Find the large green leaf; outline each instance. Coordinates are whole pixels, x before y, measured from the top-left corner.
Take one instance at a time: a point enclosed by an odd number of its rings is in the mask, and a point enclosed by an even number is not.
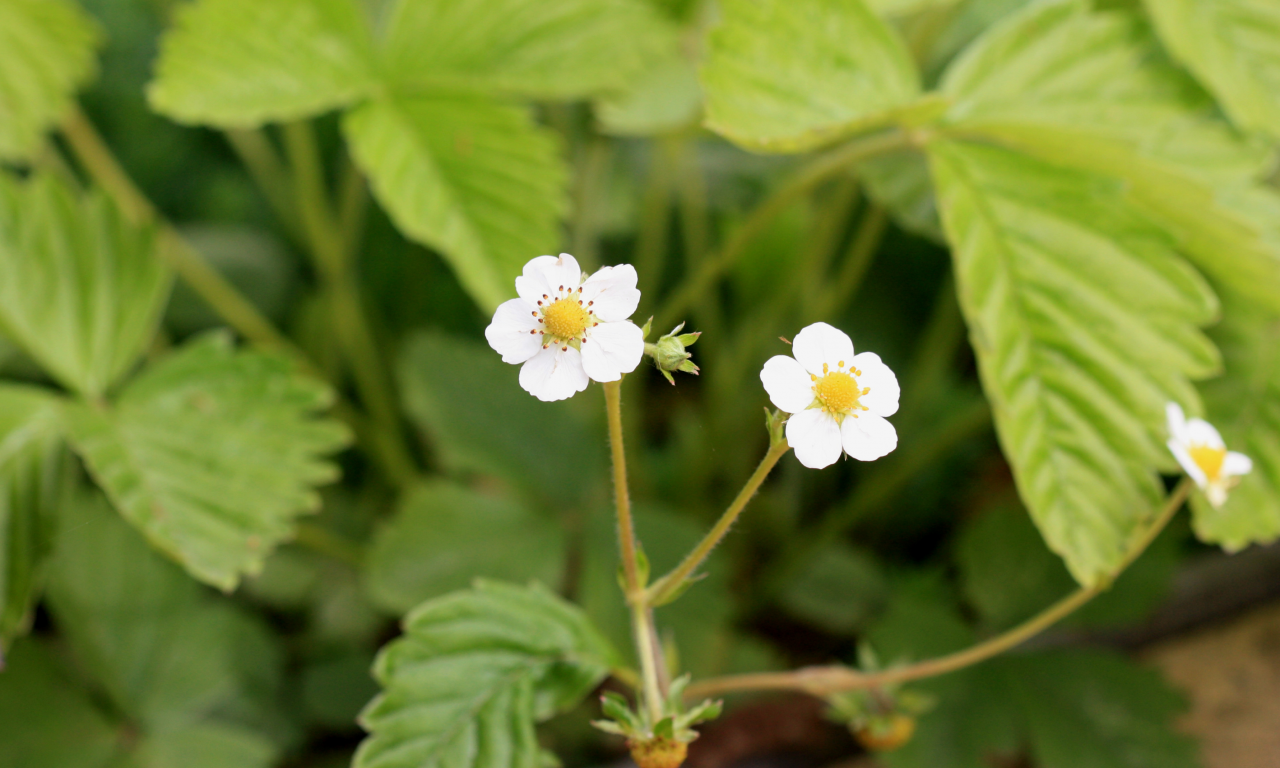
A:
[[[47,393],[33,388],[4,384],[0,388],[0,655],[7,649],[12,638],[25,632],[30,624],[32,609],[41,582],[45,559],[51,547],[54,517],[63,486],[64,457],[57,401]]]
[[[1164,43],[1217,97],[1234,122],[1243,128],[1280,137],[1280,6],[1270,0],[1143,0]]]
[[[103,194],[95,193],[81,199],[51,176],[41,175],[20,183],[0,174],[0,328],[64,385],[92,398],[101,395],[130,368],[153,335],[172,282],[169,273],[156,256],[153,230],[131,226]]]
[[[1218,351],[1196,327],[1214,318],[1217,301],[1200,276],[1174,252],[1169,236],[1126,204],[1123,183],[1051,165],[1003,148],[939,139],[928,148],[945,227],[953,251],[960,303],[970,330],[984,388],[992,404],[998,435],[1027,507],[1051,549],[1063,557],[1076,580],[1095,585],[1121,564],[1132,538],[1158,507],[1162,490],[1152,467],[1171,467],[1162,439],[1166,402],[1199,403],[1189,378],[1214,374],[1219,364]]]
[[[1034,3],[992,27],[946,73],[941,89],[952,102],[941,129],[954,136],[998,141],[1048,161],[1125,179],[1126,197],[1177,236],[1180,249],[1210,277],[1280,310],[1280,245],[1264,236],[1266,226],[1239,202],[1241,196],[1275,197],[1253,183],[1266,167],[1266,148],[1245,144],[1214,114],[1215,104],[1185,76],[1162,61],[1158,45],[1146,27],[1130,13],[1093,13],[1085,0],[1054,0]]]
[[[727,0],[721,4],[722,23],[711,32],[708,57],[701,74],[707,97],[707,126],[746,148],[764,151],[795,152],[837,140],[856,131],[888,122],[896,111],[916,98],[921,87],[909,53],[897,34],[859,0]]]
[[[176,768],[188,765],[233,768],[267,768],[278,750],[272,739],[284,739],[286,727],[279,713],[282,655],[264,626],[223,598],[209,593],[154,551],[96,495],[83,494],[65,507],[48,594],[54,619],[85,674],[110,698],[112,719],[124,718],[119,727],[139,733],[134,758],[141,768]],[[203,763],[181,753],[181,745],[201,751]]]
[[[407,493],[394,517],[377,531],[368,559],[366,577],[371,596],[381,606],[399,615],[426,600],[466,587],[476,577],[522,582],[533,580],[552,585],[561,583],[565,562],[565,536],[559,525],[551,518],[534,513],[514,500],[480,493],[447,481],[430,481]]]
[[[1220,429],[1228,446],[1249,455],[1254,463],[1253,471],[1244,477],[1221,509],[1215,509],[1202,498],[1193,498],[1195,529],[1200,538],[1235,550],[1256,542],[1268,542],[1280,536],[1280,317],[1230,295],[1224,305],[1224,320],[1211,334],[1224,354],[1225,375],[1204,386],[1208,420]]]
[[[867,619],[878,609],[885,598],[886,585],[881,563],[870,554],[843,544],[836,544],[817,551],[780,588],[779,602],[790,613],[816,626],[836,634],[852,634],[862,628]]]
[[[405,635],[382,650],[375,666],[375,675],[385,690],[362,712],[361,723],[371,734],[356,753],[355,768],[533,768],[542,762],[533,724],[577,703],[603,678],[614,661],[614,653],[577,608],[539,586],[521,587],[494,582],[479,582],[472,590],[454,593],[422,604],[405,618]]]
[[[256,573],[276,544],[292,536],[294,518],[320,505],[314,486],[337,478],[336,468],[321,457],[345,445],[346,432],[337,422],[313,417],[332,400],[332,393],[320,383],[296,371],[291,361],[275,354],[235,350],[228,335],[215,332],[192,342],[133,381],[112,407],[84,403],[67,408],[72,443],[121,514],[198,579],[230,591],[243,573]]]
[[[156,110],[180,122],[225,127],[253,127],[266,122],[296,120],[348,105],[370,94],[377,84],[369,30],[361,6],[353,0],[198,0],[179,9],[174,28],[163,37],[155,78],[148,90],[149,101]]]
[[[71,106],[77,89],[90,79],[96,68],[95,54],[99,39],[98,27],[70,0],[0,0],[0,160],[28,160],[41,147],[44,132],[60,119]]]
[[[384,72],[400,90],[451,89],[489,91],[540,98],[573,98],[619,89],[658,51],[663,41],[658,18],[642,0],[485,0],[481,2],[442,2],[438,0],[400,0],[390,16],[384,52]]]
[[[398,379],[410,417],[426,435],[448,469],[454,472],[478,472],[504,479],[540,496],[550,505],[561,507],[578,504],[594,490],[591,480],[602,476],[604,467],[597,436],[587,428],[575,402],[542,403],[528,396],[517,384],[518,368],[502,362],[492,349],[481,343],[424,331],[409,339],[402,353]],[[574,467],[572,481],[556,471],[554,467]]]
[[[558,157],[559,148],[552,132],[534,125],[525,109],[498,104],[482,96],[458,94],[377,99],[349,112],[343,126],[354,157],[369,176],[374,192],[402,231],[412,239],[439,250],[475,300],[489,311],[514,294],[513,281],[530,257],[553,251],[559,239],[558,221],[567,206],[565,194],[566,172]]]

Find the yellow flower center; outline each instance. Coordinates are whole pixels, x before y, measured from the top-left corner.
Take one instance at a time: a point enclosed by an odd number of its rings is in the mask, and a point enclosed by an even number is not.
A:
[[[1225,448],[1217,448],[1206,445],[1193,445],[1188,449],[1188,453],[1197,466],[1202,470],[1210,482],[1215,482],[1219,480],[1227,452]]]
[[[571,297],[559,299],[543,310],[543,318],[547,333],[555,337],[566,339],[580,338],[588,323],[589,313],[577,299]]]
[[[866,388],[859,388],[857,378],[851,373],[842,371],[829,372],[816,381],[814,388],[815,395],[827,410],[834,414],[847,413],[855,409],[868,410],[859,404],[859,398],[870,390]]]

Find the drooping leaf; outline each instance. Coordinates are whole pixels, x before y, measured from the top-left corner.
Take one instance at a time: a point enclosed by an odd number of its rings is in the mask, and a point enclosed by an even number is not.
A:
[[[940,243],[944,240],[927,159],[923,154],[913,150],[902,150],[868,159],[856,165],[858,176],[870,196],[888,211],[893,220],[905,230]]]
[[[67,0],[5,0],[0,6],[0,160],[13,161],[30,159],[40,147],[45,132],[64,116],[73,103],[76,90],[90,80],[96,70],[95,56],[100,35],[96,26],[76,4]]]
[[[175,730],[156,733],[139,744],[134,758],[139,768],[269,768],[276,764],[278,751],[272,744],[256,734],[243,728],[209,723],[194,723]]]
[[[110,510],[101,496],[82,492],[64,507],[49,588],[49,602],[55,622],[84,669],[110,697],[115,711],[123,714],[149,734],[178,731],[208,719],[256,732],[260,741],[266,733],[280,729],[274,698],[279,692],[282,655],[263,625],[222,597],[200,587],[176,566],[148,547],[144,539]]]
[[[721,4],[721,24],[711,32],[708,56],[701,75],[707,98],[707,126],[734,142],[757,151],[799,152],[890,121],[895,111],[909,104],[921,91],[918,76],[907,49],[895,31],[858,0],[728,0]]]
[[[487,0],[481,3],[439,2],[428,0],[400,0],[389,18],[382,66],[388,78],[403,90],[445,89],[495,92],[544,99],[574,98],[622,88],[654,55],[662,43],[659,20],[647,4],[638,0]]]
[[[502,362],[498,355],[482,343],[426,332],[411,337],[402,351],[399,380],[409,414],[439,452],[446,467],[455,472],[481,472],[513,482],[560,506],[580,501],[590,490],[588,479],[602,476],[602,456],[573,402],[541,403],[519,388],[517,382],[518,368]],[[572,480],[557,472],[555,467],[574,467]]]
[[[376,80],[371,38],[363,10],[355,0],[199,0],[179,8],[174,26],[163,38],[154,81],[149,85],[148,96],[153,109],[179,122],[231,128],[260,126],[264,123],[301,119],[354,103],[374,91]]]
[[[369,176],[375,194],[401,230],[412,239],[439,250],[473,298],[488,311],[514,295],[513,280],[532,256],[553,252],[558,241],[558,219],[565,209],[566,172],[558,157],[558,145],[552,133],[533,124],[525,110],[496,103],[482,95],[454,94],[376,99],[349,113],[342,125],[354,157]]]
[[[63,487],[64,458],[56,400],[45,392],[32,388],[5,384],[0,386],[0,654],[4,653],[15,636],[25,633],[30,624],[32,608],[43,580],[45,560],[51,547],[56,511]]]
[[[879,562],[869,553],[842,545],[835,545],[818,551],[781,587],[780,602],[789,612],[817,626],[836,633],[854,633],[879,608],[886,595],[886,581]]]
[[[295,370],[290,360],[271,353],[235,350],[228,335],[216,333],[197,338],[129,384],[113,407],[83,404],[67,408],[72,444],[119,511],[157,547],[178,561],[196,578],[228,591],[235,586],[241,574],[258,572],[267,554],[292,535],[294,518],[320,504],[314,486],[336,479],[336,468],[322,457],[344,446],[347,432],[336,422],[313,417],[333,398],[328,388]]]
[[[61,662],[50,649],[33,639],[27,639],[17,643],[7,661],[0,687],[0,764],[7,766],[57,766],[61,768],[111,768],[122,749],[123,736],[108,717],[91,701],[89,691],[77,686]]]
[[[1215,104],[1188,78],[1161,60],[1159,47],[1148,29],[1133,15],[1121,12],[1092,12],[1086,0],[1056,0],[1035,3],[995,25],[948,69],[941,88],[952,103],[941,124],[946,134],[999,142],[1046,161],[1125,180],[1126,198],[1178,238],[1177,246],[1209,276],[1255,300],[1280,310],[1280,244],[1266,236],[1266,225],[1241,207],[1238,197],[1275,196],[1254,182],[1268,164],[1266,147],[1243,142],[1214,114]]]
[[[1220,429],[1229,448],[1245,453],[1254,461],[1253,471],[1241,479],[1222,508],[1216,510],[1203,498],[1193,496],[1194,526],[1201,539],[1235,550],[1253,543],[1268,542],[1280,537],[1280,316],[1231,295],[1224,304],[1224,321],[1213,329],[1212,336],[1223,351],[1225,374],[1204,386],[1207,419]]]
[[[1200,276],[1174,252],[1169,236],[1127,204],[1122,183],[1044,163],[1008,150],[960,141],[936,141],[928,148],[945,227],[953,249],[959,296],[1001,443],[1026,506],[1047,542],[1082,584],[1094,584],[1119,566],[1133,536],[1158,508],[1162,491],[1152,467],[1170,467],[1162,429],[1166,402],[1198,403],[1198,397],[1188,378],[1209,376],[1219,367],[1218,351],[1196,327],[1214,318],[1217,301]]]
[[[512,499],[482,494],[445,480],[427,482],[407,493],[395,515],[376,532],[368,558],[366,580],[373,600],[388,610],[400,615],[423,601],[466,587],[476,576],[521,583],[533,580],[552,585],[561,583],[565,562],[565,535],[555,520],[535,513]]]
[[[1214,2],[1197,2],[1193,0],[1144,0],[1145,7],[1155,23],[1161,38],[1172,54],[1185,64],[1218,99],[1236,124],[1245,129],[1280,137],[1280,6],[1268,0],[1218,0]]]
[[[683,54],[672,39],[667,51],[632,79],[622,92],[600,99],[595,106],[602,133],[620,136],[650,136],[678,130],[693,125],[701,113],[702,95],[695,65]]]
[[[375,665],[375,675],[385,690],[361,714],[361,724],[372,734],[362,743],[354,762],[355,768],[533,768],[540,764],[540,752],[533,729],[535,723],[579,702],[603,677],[614,662],[614,653],[578,609],[539,586],[524,587],[481,581],[471,590],[454,593],[422,604],[405,618],[405,635],[382,650]]]
[[[169,291],[172,278],[155,253],[153,231],[131,225],[105,196],[95,192],[81,199],[50,175],[39,175],[22,183],[0,174],[0,328],[63,385],[90,397],[100,396],[132,366],[153,335]]]

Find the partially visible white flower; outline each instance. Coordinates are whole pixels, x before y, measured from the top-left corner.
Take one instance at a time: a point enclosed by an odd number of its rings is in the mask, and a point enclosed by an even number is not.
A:
[[[539,256],[528,262],[514,284],[519,297],[500,304],[484,334],[491,347],[501,354],[504,363],[523,364],[519,377],[520,386],[542,401],[563,400],[585,389],[589,381],[612,382],[635,369],[644,355],[643,331],[628,320],[637,308],[640,297],[636,271],[631,265],[606,266],[587,278],[572,255],[562,253],[559,257]]]
[[[1167,445],[1178,462],[1203,492],[1214,507],[1221,507],[1226,501],[1230,490],[1239,482],[1239,478],[1252,470],[1252,460],[1244,454],[1227,450],[1224,442],[1217,429],[1200,418],[1186,419],[1183,409],[1177,403],[1169,402],[1166,407],[1169,436]]]
[[[896,376],[875,353],[865,352],[855,356],[852,342],[845,333],[825,323],[817,323],[800,330],[791,346],[794,358],[780,355],[767,361],[761,372],[761,380],[773,404],[783,412],[793,414],[786,423],[786,437],[800,463],[811,468],[823,468],[835,462],[843,451],[855,459],[869,461],[882,457],[895,449],[897,442],[896,430],[885,418],[897,412],[900,391]]]

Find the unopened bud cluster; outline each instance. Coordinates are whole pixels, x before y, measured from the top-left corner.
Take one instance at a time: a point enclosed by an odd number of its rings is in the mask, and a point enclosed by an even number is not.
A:
[[[702,332],[680,333],[685,323],[681,323],[669,333],[660,337],[656,343],[645,343],[645,353],[653,358],[656,366],[669,383],[676,384],[671,373],[678,371],[698,375],[700,368],[691,361],[692,354],[687,351],[687,347],[692,346],[700,336]],[[647,340],[652,319],[643,328]]]

